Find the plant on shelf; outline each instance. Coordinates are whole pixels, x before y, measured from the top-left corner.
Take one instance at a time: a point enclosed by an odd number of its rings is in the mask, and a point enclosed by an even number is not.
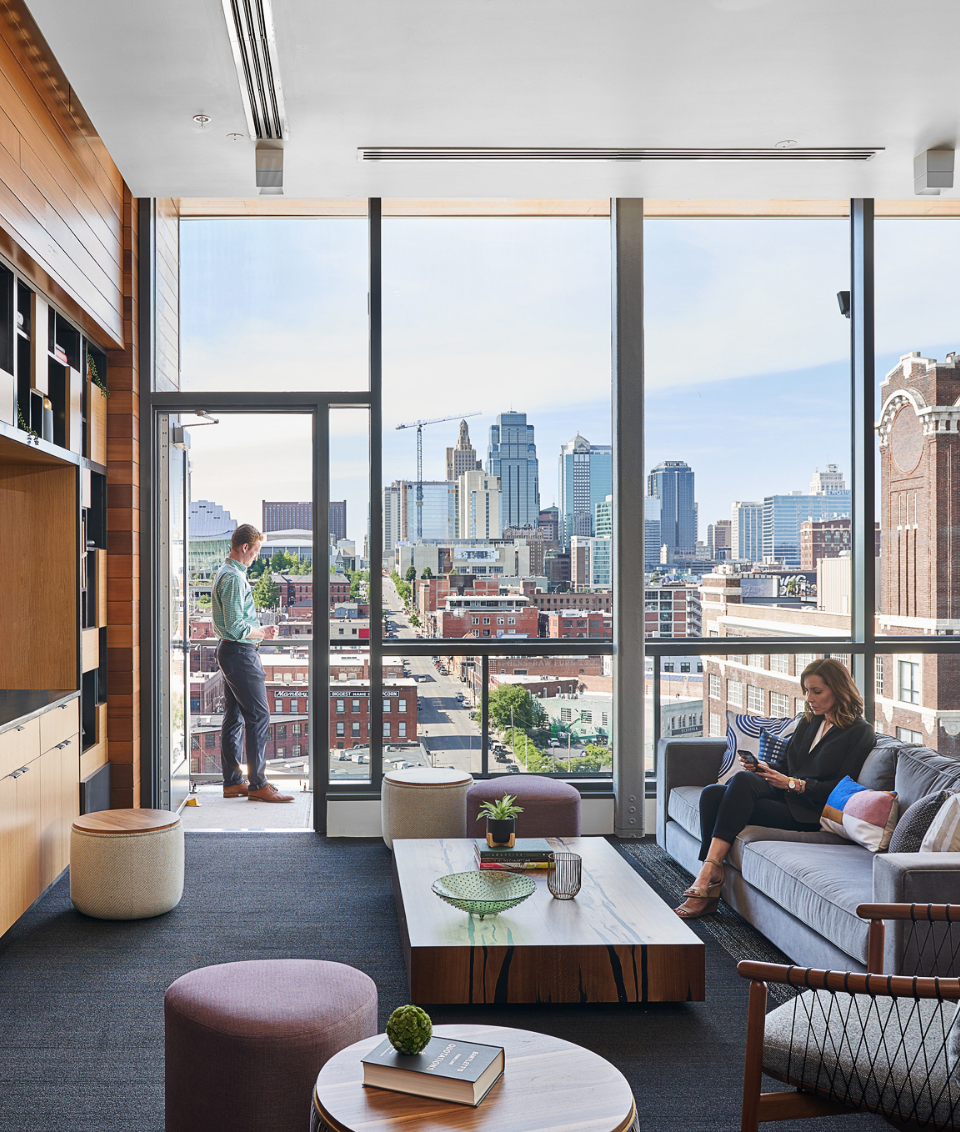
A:
[[[17,408],[18,424],[20,429],[26,432],[30,438],[32,438],[35,444],[39,444],[39,435],[26,421],[22,414],[22,410],[18,401]]]
[[[416,1055],[426,1047],[432,1036],[432,1023],[428,1014],[422,1008],[408,1004],[394,1010],[387,1021],[386,1032],[388,1039],[399,1053],[409,1055]]]
[[[486,818],[486,824],[488,843],[501,845],[510,844],[515,836],[516,815],[523,812],[523,808],[516,805],[516,796],[506,795],[494,801],[486,801],[481,804],[477,819]]]
[[[98,372],[95,361],[92,354],[88,353],[87,358],[88,374],[91,380],[98,388],[104,397],[108,397],[110,395],[108,390]]]

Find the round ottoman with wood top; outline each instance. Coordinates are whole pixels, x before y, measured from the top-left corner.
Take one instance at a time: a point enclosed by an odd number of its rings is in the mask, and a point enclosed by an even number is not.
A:
[[[285,959],[237,962],[206,967],[186,973],[169,987],[165,996],[165,1132],[305,1132],[314,1084],[319,1071],[334,1054],[358,1041],[376,1034],[378,997],[375,982],[364,973],[341,963],[313,960]]]
[[[389,849],[395,839],[466,838],[465,798],[473,783],[470,772],[450,769],[418,767],[387,772],[383,777],[381,795],[382,836]]]
[[[128,920],[152,917],[168,912],[181,901],[184,879],[184,835],[179,816],[171,811],[152,809],[111,809],[83,815],[74,820],[71,833],[70,874],[71,900],[78,911],[98,919]]]
[[[516,817],[516,837],[523,838],[581,836],[581,800],[579,792],[568,783],[536,775],[517,774],[509,778],[503,777],[475,782],[468,792],[466,814],[468,837],[484,837],[486,830],[485,819],[476,819],[482,802],[497,800],[507,794],[516,797],[516,802],[524,811]]]

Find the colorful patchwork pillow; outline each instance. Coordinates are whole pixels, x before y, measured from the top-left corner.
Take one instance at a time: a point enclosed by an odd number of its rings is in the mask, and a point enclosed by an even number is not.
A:
[[[896,792],[870,790],[847,776],[831,791],[820,819],[821,829],[848,839],[875,853],[886,849],[896,825],[899,810]]]
[[[787,718],[775,719],[746,714],[740,714],[727,710],[727,747],[722,760],[717,782],[724,783],[735,773],[742,769],[737,758],[737,750],[745,750],[759,756],[761,732],[765,730],[772,736],[786,740],[792,735],[803,716],[799,715],[795,718]]]

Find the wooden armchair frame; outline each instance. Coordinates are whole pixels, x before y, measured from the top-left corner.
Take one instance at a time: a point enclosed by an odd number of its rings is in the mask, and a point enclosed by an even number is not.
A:
[[[857,1103],[817,1091],[805,1091],[795,1080],[796,1091],[762,1093],[762,1082],[766,1023],[767,985],[772,982],[810,990],[822,990],[875,998],[960,1000],[960,979],[906,975],[885,975],[881,973],[884,944],[884,920],[908,920],[915,924],[943,922],[960,924],[960,905],[865,904],[858,907],[858,915],[871,921],[868,942],[868,973],[826,971],[803,967],[743,961],[738,964],[738,973],[750,982],[745,1060],[741,1132],[758,1132],[759,1123],[791,1119],[828,1116],[866,1110],[877,1112],[896,1128],[960,1128],[960,1111],[955,1114],[951,1124],[905,1120],[862,1101]]]

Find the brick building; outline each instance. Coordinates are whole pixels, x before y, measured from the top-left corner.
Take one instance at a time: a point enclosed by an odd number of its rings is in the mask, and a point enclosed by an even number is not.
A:
[[[547,593],[536,591],[528,594],[532,603],[542,612],[558,611],[566,609],[579,609],[612,613],[613,605],[613,592],[605,589],[586,593]]]
[[[800,527],[800,570],[816,570],[817,562],[824,558],[835,558],[850,550],[850,538],[851,520],[847,518],[836,518],[824,520],[805,520]],[[875,555],[880,556],[880,525],[877,521],[875,533]]]
[[[960,454],[960,359],[952,353],[941,363],[914,352],[903,356],[882,382],[878,430],[880,455],[882,543],[878,635],[960,635],[960,524],[956,520],[960,491],[955,471]],[[885,731],[921,742],[953,757],[960,757],[960,655],[891,654],[877,659],[877,713]]]
[[[330,691],[330,749],[348,748],[355,745],[366,746],[369,742],[369,680],[337,681]],[[385,743],[415,743],[417,739],[417,684],[413,679],[400,678],[396,679],[384,679],[382,687],[383,701],[382,733]]]
[[[490,594],[475,596],[450,596],[443,607],[428,615],[427,635],[454,639],[466,637],[491,638],[517,636],[537,638],[539,628],[538,613],[526,596]]]
[[[540,613],[540,636],[553,639],[577,639],[581,638],[612,639],[612,615],[603,612],[580,609]]]
[[[696,586],[647,584],[644,591],[644,635],[649,638],[667,638],[698,637],[703,636],[700,588]]]

